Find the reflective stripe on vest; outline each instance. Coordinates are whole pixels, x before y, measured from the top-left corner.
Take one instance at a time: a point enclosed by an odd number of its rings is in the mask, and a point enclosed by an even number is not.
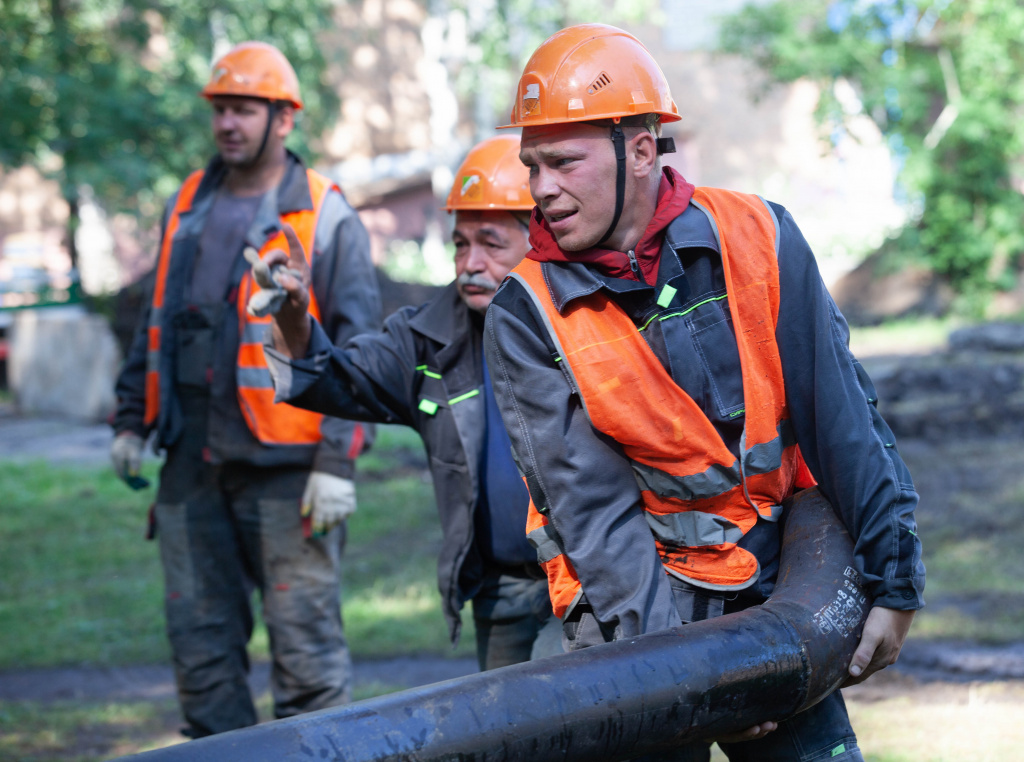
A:
[[[250,297],[258,287],[247,270],[240,285],[237,301],[239,324],[239,346],[236,369],[239,405],[250,430],[263,444],[314,444],[320,441],[320,424],[322,415],[273,402],[274,390],[262,348],[263,340],[270,318],[251,318],[245,310]],[[180,189],[177,201],[168,221],[161,248],[148,327],[145,422],[149,425],[157,421],[160,408],[160,374],[161,342],[166,288],[174,239],[179,227],[180,215],[189,210],[204,173],[199,170],[188,177]],[[327,178],[311,170],[306,170],[314,208],[281,215],[280,219],[294,228],[303,247],[307,262],[311,265],[316,225],[323,202],[333,185]],[[273,248],[288,249],[286,240],[280,232],[265,243],[260,252],[261,256]],[[315,296],[311,290],[309,312],[319,319],[319,311]]]
[[[539,262],[527,259],[511,273],[531,294],[551,336],[574,379],[586,413],[595,428],[619,442],[634,468],[642,504],[666,570],[699,586],[717,589],[741,589],[755,582],[759,569],[756,557],[736,544],[761,516],[775,521],[782,500],[792,492],[802,461],[788,420],[780,360],[774,334],[778,311],[777,220],[760,198],[716,189],[696,189],[693,204],[706,213],[719,238],[730,309],[737,340],[743,378],[745,425],[737,460],[701,409],[670,377],[627,314],[601,291],[574,299],[561,314],[555,309]],[[570,561],[560,554],[546,563],[554,608],[560,617],[579,590]],[[532,503],[528,531],[532,534],[548,522]]]
[[[264,338],[272,320],[270,316],[260,318],[249,315],[246,308],[251,296],[260,288],[247,270],[240,284],[237,304],[240,340],[236,371],[239,405],[250,430],[263,443],[269,445],[315,444],[321,440],[320,427],[323,415],[283,404],[274,404],[274,388],[263,350]],[[331,189],[336,187],[327,178],[312,170],[307,170],[307,177],[314,208],[310,210],[301,210],[281,215],[281,222],[291,225],[303,247],[307,263],[311,268],[317,224],[324,200]],[[273,249],[289,250],[283,232],[279,232],[264,244],[260,251],[261,257]],[[309,313],[319,321],[320,313],[315,295],[310,288]]]

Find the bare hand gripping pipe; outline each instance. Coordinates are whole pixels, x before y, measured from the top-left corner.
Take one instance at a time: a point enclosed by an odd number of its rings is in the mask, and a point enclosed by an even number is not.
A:
[[[131,757],[148,762],[244,760],[248,762],[393,761],[526,762],[623,760],[751,726],[761,721],[785,719],[823,699],[845,679],[870,603],[853,568],[852,542],[828,503],[816,489],[803,491],[788,502],[780,572],[775,595],[762,606],[678,628],[490,671],[211,737]]]

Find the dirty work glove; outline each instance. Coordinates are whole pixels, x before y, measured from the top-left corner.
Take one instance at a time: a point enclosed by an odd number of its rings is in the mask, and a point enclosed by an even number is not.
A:
[[[255,317],[264,317],[277,312],[287,297],[287,293],[277,282],[276,277],[283,272],[287,272],[300,279],[302,274],[294,270],[288,269],[281,265],[277,265],[271,268],[261,259],[257,250],[251,247],[246,247],[243,252],[245,259],[251,264],[253,278],[260,287],[259,291],[252,295],[247,306],[248,313]]]
[[[339,477],[328,473],[313,471],[309,476],[302,500],[301,514],[304,518],[309,517],[313,536],[322,536],[353,514],[356,509],[355,489],[353,480]]]
[[[140,476],[140,471],[144,439],[132,431],[125,431],[116,435],[111,445],[110,455],[115,473],[134,489],[140,489],[148,485],[148,481]]]

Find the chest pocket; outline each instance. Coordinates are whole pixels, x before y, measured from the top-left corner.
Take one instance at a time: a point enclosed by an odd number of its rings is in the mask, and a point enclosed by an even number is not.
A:
[[[441,375],[426,364],[421,364],[415,369],[420,376],[420,383],[418,384],[417,407],[420,413],[429,416],[435,416],[441,408],[448,407],[446,388]]]
[[[210,375],[213,365],[215,349],[223,312],[222,305],[204,305],[184,310],[175,317],[175,347],[176,351],[175,372],[175,379],[178,385],[190,387],[205,388],[210,385]]]
[[[700,367],[700,388],[689,388],[697,382],[693,370],[684,367],[688,359],[692,362],[693,358],[672,357],[673,375],[679,374],[688,381],[681,384],[686,391],[706,412],[711,418],[730,419],[738,417],[742,413],[744,406],[741,368],[737,345],[726,298],[703,303],[683,314],[667,317],[661,325],[669,352],[674,355],[677,347],[691,345]]]

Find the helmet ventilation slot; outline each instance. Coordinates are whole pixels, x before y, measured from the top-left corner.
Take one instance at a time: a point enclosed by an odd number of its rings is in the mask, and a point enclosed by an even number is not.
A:
[[[602,72],[591,84],[588,88],[588,94],[595,94],[609,85],[612,81],[610,77],[606,72]]]

